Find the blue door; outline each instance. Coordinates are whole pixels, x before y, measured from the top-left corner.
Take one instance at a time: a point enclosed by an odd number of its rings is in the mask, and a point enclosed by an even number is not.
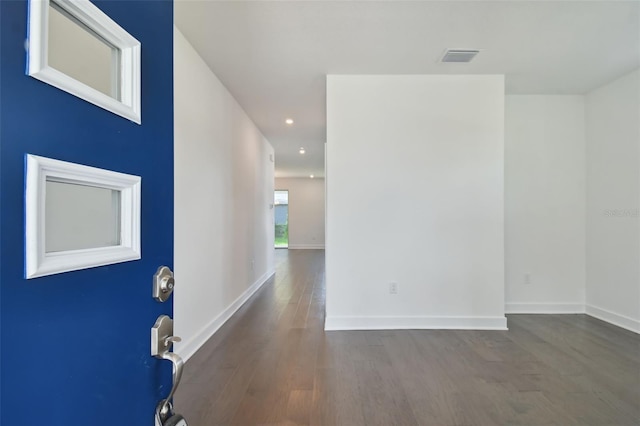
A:
[[[27,0],[0,0],[0,288],[1,364],[0,423],[4,426],[110,425],[151,426],[156,404],[170,392],[171,363],[150,357],[150,330],[159,314],[172,315],[172,299],[162,304],[151,298],[152,275],[160,265],[173,266],[173,1],[94,1],[96,5],[142,44],[142,125],[136,124],[26,75]],[[24,214],[25,157],[27,153],[134,175],[142,176],[141,260],[25,280],[24,275]]]

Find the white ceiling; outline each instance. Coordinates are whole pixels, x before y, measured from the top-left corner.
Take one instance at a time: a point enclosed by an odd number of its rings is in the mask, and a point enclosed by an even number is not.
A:
[[[453,1],[210,1],[177,0],[175,4],[175,23],[272,144],[276,154],[276,177],[324,176],[325,108],[325,74],[506,74],[507,94],[582,94],[602,85],[640,66],[640,1]],[[437,61],[445,48],[478,48],[482,51],[471,64],[444,64]],[[296,120],[292,127],[283,122],[288,116]],[[304,157],[297,152],[302,145],[306,150]]]

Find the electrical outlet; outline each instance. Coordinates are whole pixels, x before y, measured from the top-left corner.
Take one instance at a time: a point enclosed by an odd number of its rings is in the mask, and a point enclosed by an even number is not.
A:
[[[255,261],[253,258],[251,261],[251,270],[254,270],[255,268]]]
[[[524,285],[530,285],[531,283],[531,273],[525,273],[524,276],[524,282],[523,280]]]
[[[398,283],[394,282],[390,282],[392,283],[389,283],[389,294],[393,294],[394,295],[398,294]]]

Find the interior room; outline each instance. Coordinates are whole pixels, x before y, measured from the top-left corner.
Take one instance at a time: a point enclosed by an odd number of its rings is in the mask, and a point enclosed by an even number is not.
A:
[[[0,3],[0,213],[1,425],[83,424],[102,425],[381,425],[640,425],[640,1],[193,1],[21,0]],[[98,189],[99,203],[86,194],[72,189]],[[115,406],[122,420],[104,415]],[[67,18],[74,26],[57,31]]]
[[[500,353],[520,352],[534,358],[533,342],[519,341],[518,332],[533,334],[540,345],[563,344],[542,356],[556,373],[582,376],[587,358],[606,356],[591,346],[577,349],[577,341],[616,346],[611,341],[594,343],[588,335],[622,333],[632,351],[603,369],[637,365],[640,310],[640,230],[636,211],[640,194],[638,110],[640,93],[638,4],[588,2],[344,2],[270,3],[250,4],[176,4],[176,51],[188,50],[192,60],[179,61],[177,73],[199,67],[209,75],[206,81],[221,81],[274,148],[276,188],[291,190],[290,221],[315,220],[303,227],[308,235],[318,233],[314,213],[324,212],[326,276],[299,278],[304,288],[289,287],[290,274],[306,274],[292,265],[285,269],[276,252],[275,277],[237,321],[252,321],[253,315],[265,315],[275,325],[249,329],[278,343],[273,345],[248,339],[240,343],[279,355],[259,356],[253,379],[239,372],[256,360],[248,354],[230,362],[234,345],[219,333],[238,333],[233,325],[220,329],[215,321],[201,324],[202,342],[213,336],[192,362],[198,372],[212,364],[231,363],[239,370],[214,369],[207,384],[185,382],[182,410],[209,422],[249,424],[290,421],[301,424],[507,424],[517,418],[526,425],[541,417],[550,423],[603,424],[610,421],[633,424],[638,395],[630,390],[638,380],[634,369],[623,391],[603,390],[617,403],[629,402],[629,419],[601,408],[579,414],[566,407],[568,393],[592,392],[595,388],[536,382],[544,373],[517,362],[512,367],[523,374],[512,382],[496,371],[512,363]],[[454,381],[478,380],[508,385],[452,385],[416,361],[441,360],[462,349],[460,341],[480,343],[460,364],[480,358],[489,378],[475,369],[445,373]],[[444,63],[441,58],[448,47],[478,48],[479,53],[470,63]],[[295,215],[293,198],[300,184],[315,185],[323,176],[324,196],[307,187],[306,212]],[[259,313],[269,294],[286,290],[288,304],[271,314]],[[527,407],[518,415],[488,413],[497,401]],[[287,262],[309,262],[314,256],[291,245]],[[484,330],[480,332],[422,334],[373,330]],[[422,343],[442,336],[442,348],[424,356]],[[559,408],[537,399],[551,395],[564,401]],[[176,317],[179,324],[183,288],[176,291]],[[323,170],[311,163],[312,150],[326,163]],[[247,76],[241,72],[259,64],[262,72]],[[299,248],[321,247],[308,238]],[[576,351],[588,353],[583,360],[571,358]],[[175,95],[193,100],[196,92]],[[196,402],[198,392],[213,395]],[[494,399],[477,395],[495,392]],[[176,147],[182,142],[176,127]],[[344,384],[341,374],[355,382]],[[303,360],[310,352],[316,361]],[[405,353],[394,345],[410,347]]]

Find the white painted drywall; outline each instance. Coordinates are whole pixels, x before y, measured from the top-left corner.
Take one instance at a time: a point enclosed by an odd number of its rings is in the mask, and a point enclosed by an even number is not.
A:
[[[587,274],[586,301],[588,313],[640,333],[640,211],[640,120],[640,69],[628,74],[586,95],[587,176]]]
[[[273,185],[274,176],[273,149],[239,105],[179,31],[174,27],[175,181],[175,250],[174,256],[176,284],[174,304],[175,334],[183,338],[183,343],[176,345],[176,351],[187,358],[217,330],[251,293],[274,273]]]
[[[326,239],[327,329],[392,328],[505,328],[504,311],[504,77],[496,75],[466,75],[360,76],[329,75],[327,79],[327,231]],[[398,282],[398,294],[390,295],[389,282]]]
[[[276,190],[289,190],[289,249],[321,249],[325,247],[325,208],[324,204],[325,196],[324,179],[318,178],[276,178],[275,183]]]
[[[507,96],[505,107],[505,225],[506,308],[508,313],[567,313],[584,312],[585,292],[585,209],[586,186],[584,96],[556,96],[536,95],[532,96]]]

